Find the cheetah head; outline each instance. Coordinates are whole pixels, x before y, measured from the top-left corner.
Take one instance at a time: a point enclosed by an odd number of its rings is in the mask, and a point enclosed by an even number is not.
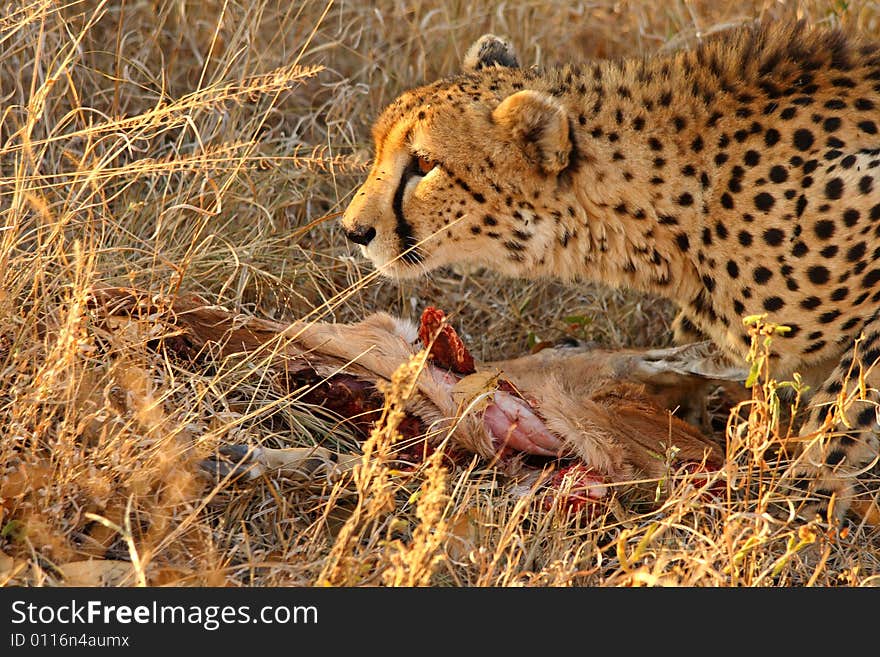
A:
[[[554,96],[528,87],[538,76],[534,71],[520,69],[511,45],[494,35],[483,35],[464,56],[464,73],[405,93],[388,106],[374,125],[375,160],[368,178],[356,192],[341,221],[346,234],[384,275],[410,278],[440,266],[465,261],[517,276],[537,275],[544,252],[551,247],[552,231],[540,231],[539,222],[552,222],[555,211],[539,216],[531,202],[562,185],[573,158],[569,115]]]

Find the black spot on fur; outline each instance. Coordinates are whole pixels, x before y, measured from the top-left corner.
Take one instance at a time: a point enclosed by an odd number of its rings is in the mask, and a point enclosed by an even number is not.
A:
[[[862,282],[862,288],[873,288],[880,279],[880,269],[873,269],[867,274],[863,277]]]
[[[779,246],[782,242],[784,238],[784,232],[777,228],[770,228],[765,231],[763,236],[764,240],[768,245],[773,246]]]
[[[866,133],[872,135],[877,134],[878,130],[876,124],[872,121],[862,121],[857,124],[860,129]]]
[[[783,299],[777,296],[772,296],[764,299],[763,304],[764,309],[770,312],[777,311],[784,307],[785,303],[784,303]]]
[[[823,313],[819,316],[819,322],[823,324],[827,324],[832,322],[836,319],[841,315],[840,310],[834,310]]]
[[[780,165],[774,165],[770,170],[769,175],[770,179],[775,183],[779,184],[785,182],[788,178],[788,173],[786,168]]]
[[[772,271],[766,267],[760,266],[755,269],[753,273],[753,277],[756,283],[763,285],[767,283],[772,277]]]
[[[824,340],[820,340],[810,345],[804,350],[803,354],[810,354],[819,351],[824,348],[828,343]]]
[[[829,239],[834,235],[836,227],[834,221],[825,219],[827,220],[818,220],[814,226],[814,229],[816,236],[823,240]]]
[[[793,143],[798,150],[805,151],[809,150],[812,146],[814,142],[814,138],[813,133],[809,130],[801,128],[794,133]]]
[[[842,301],[848,296],[849,290],[847,287],[841,287],[836,289],[831,293],[830,298],[833,301]]]
[[[856,262],[862,259],[866,252],[866,242],[859,242],[848,250],[846,255],[846,259],[850,262]]]
[[[832,179],[826,183],[825,192],[825,197],[831,200],[836,200],[841,198],[843,191],[843,180],[838,177]]]
[[[772,208],[775,203],[774,197],[770,194],[766,192],[761,192],[754,197],[754,203],[756,208],[764,212],[768,212]]]
[[[867,427],[877,422],[877,414],[874,406],[868,406],[859,412],[857,416],[857,422],[859,426]]]
[[[831,133],[839,129],[842,123],[840,118],[836,117],[830,117],[825,119],[823,123],[823,129],[827,132]]]
[[[804,241],[799,241],[794,244],[791,252],[794,256],[799,258],[804,256],[809,252],[809,248]]]
[[[804,299],[799,303],[801,307],[806,310],[812,310],[818,307],[821,303],[821,299],[815,296],[811,296]]]
[[[812,283],[819,285],[827,283],[830,277],[830,273],[828,269],[821,265],[814,265],[807,270],[808,277]]]

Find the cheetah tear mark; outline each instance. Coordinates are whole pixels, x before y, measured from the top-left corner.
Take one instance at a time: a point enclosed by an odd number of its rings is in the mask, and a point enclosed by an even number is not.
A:
[[[403,210],[403,198],[407,184],[412,177],[421,173],[417,161],[414,157],[407,165],[403,172],[393,200],[393,209],[396,219],[395,232],[400,242],[401,250],[401,260],[411,265],[417,265],[424,259],[417,249],[418,241],[415,237],[411,224],[406,220]]]

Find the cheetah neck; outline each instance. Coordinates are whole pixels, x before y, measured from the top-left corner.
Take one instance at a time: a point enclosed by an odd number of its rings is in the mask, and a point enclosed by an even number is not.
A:
[[[699,241],[706,211],[705,199],[712,186],[712,165],[707,152],[717,129],[718,117],[712,114],[722,92],[718,78],[701,74],[688,62],[693,53],[678,53],[663,59],[597,63],[585,72],[566,67],[536,78],[535,88],[556,95],[567,109],[575,143],[569,179],[561,177],[559,195],[565,202],[558,212],[555,240],[538,268],[540,274],[565,275],[663,295],[685,305],[702,292]]]

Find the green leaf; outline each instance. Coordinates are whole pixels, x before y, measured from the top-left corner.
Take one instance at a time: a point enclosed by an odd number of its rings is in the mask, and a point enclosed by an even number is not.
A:
[[[26,527],[25,523],[19,520],[10,520],[0,531],[0,537],[9,538],[15,541],[21,541],[26,535]]]
[[[570,325],[582,327],[588,325],[592,322],[592,319],[583,315],[569,315],[564,317],[563,316],[563,321]]]
[[[530,349],[540,342],[540,340],[536,334],[532,331],[527,332],[527,347]]]
[[[754,386],[758,380],[763,362],[763,357],[760,357],[754,361],[751,366],[750,371],[745,383],[745,387],[749,388]]]

